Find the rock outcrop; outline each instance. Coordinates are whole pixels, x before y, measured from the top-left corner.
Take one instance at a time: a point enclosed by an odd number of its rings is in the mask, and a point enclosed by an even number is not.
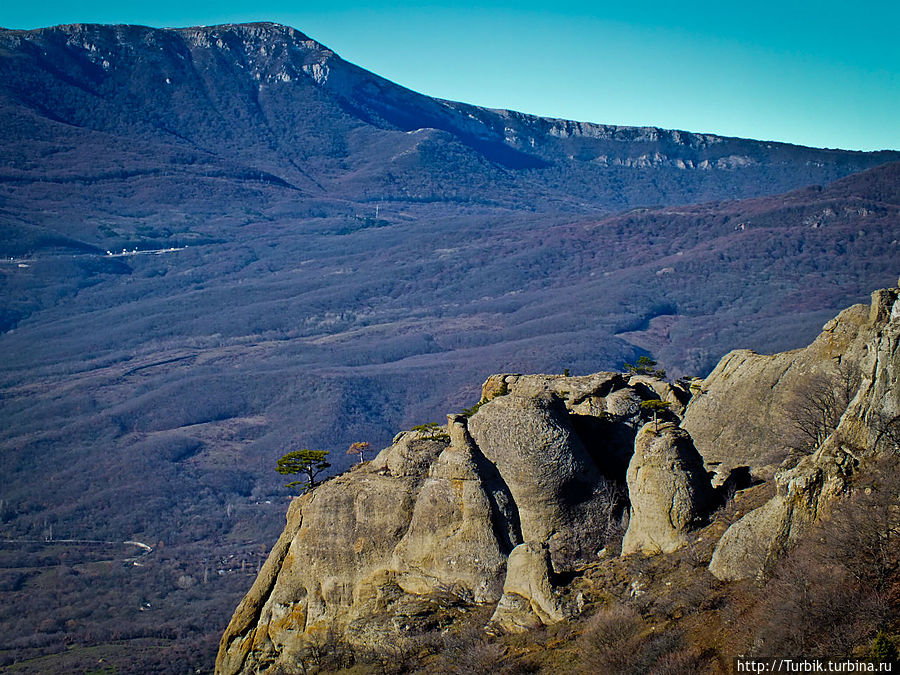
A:
[[[834,362],[853,366],[859,373],[839,422],[810,455],[804,456],[794,467],[786,467],[775,474],[777,495],[763,506],[747,514],[731,526],[720,539],[710,564],[710,571],[720,579],[735,580],[764,576],[778,557],[802,535],[809,524],[821,518],[831,504],[845,489],[849,478],[856,470],[864,455],[881,450],[893,450],[900,433],[900,290],[890,289],[874,292],[870,306],[856,305],[825,325],[821,336],[807,349],[778,356],[791,359],[784,371],[827,367]],[[752,380],[737,379],[732,382],[732,400],[747,400],[747,391],[756,387]],[[744,419],[753,428],[762,428],[761,410]],[[695,414],[699,407],[688,411]]]
[[[625,506],[609,499],[611,484],[621,484],[641,419],[640,401],[657,395],[644,383],[633,387],[618,373],[600,373],[585,377],[497,375],[485,382],[482,402],[472,416],[450,415],[446,429],[402,432],[376,458],[322,484],[292,502],[286,528],[257,581],[236,612],[221,641],[217,673],[275,672],[289,667],[310,634],[334,631],[353,644],[382,645],[401,633],[441,623],[440,608],[458,604],[498,603],[491,625],[496,629],[515,630],[562,620],[570,611],[556,583],[560,577],[596,559],[596,552],[605,545],[612,510]]]
[[[502,591],[503,577],[507,554],[521,539],[521,530],[511,495],[505,483],[480,454],[468,434],[465,418],[460,416],[449,419],[450,443],[430,467],[416,499],[408,529],[394,550],[393,565],[398,572],[400,586],[407,592],[422,595],[439,588],[453,588],[468,599],[477,603],[497,601]]]
[[[565,602],[554,588],[551,581],[552,569],[549,547],[533,541],[518,546],[510,553],[507,564],[507,572],[502,595],[489,624],[493,627],[513,632],[551,624],[562,620],[572,614]]]
[[[635,440],[634,451],[627,473],[627,482],[631,505],[631,516],[622,546],[622,555],[636,552],[651,553],[669,553],[687,544],[687,533],[701,524],[713,507],[714,493],[700,456],[687,432],[671,424],[658,425],[652,422],[642,427]]]
[[[824,325],[819,337],[807,348],[771,355],[760,355],[748,350],[735,350],[726,355],[700,385],[685,412],[682,427],[689,432],[709,468],[717,469],[720,483],[735,466],[749,466],[754,473],[771,475],[796,443],[790,413],[811,383],[817,379],[838,377],[841,364],[854,369],[861,363],[872,332],[869,307],[855,304]]]
[[[472,437],[487,459],[496,466],[508,486],[517,507],[523,541],[548,542],[555,570],[560,571],[570,569],[578,562],[590,558],[603,543],[603,531],[598,521],[605,516],[594,494],[603,487],[604,480],[568,420],[568,413],[562,400],[547,391],[533,395],[509,394],[495,399],[482,407],[469,423]]]

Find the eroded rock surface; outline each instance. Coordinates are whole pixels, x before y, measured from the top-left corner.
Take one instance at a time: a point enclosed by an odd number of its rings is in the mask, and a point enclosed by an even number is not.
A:
[[[241,605],[221,640],[217,669],[219,673],[275,672],[288,668],[311,633],[333,631],[354,644],[384,644],[408,628],[433,621],[432,615],[449,603],[499,603],[493,626],[509,631],[561,620],[568,612],[552,580],[593,560],[606,541],[610,516],[609,483],[623,480],[640,419],[640,401],[656,395],[647,386],[633,387],[618,373],[599,373],[588,377],[497,375],[485,382],[483,400],[474,416],[451,415],[445,430],[400,433],[375,459],[321,485],[291,504],[289,523],[259,578]]]
[[[358,466],[292,502],[286,527],[251,590],[239,606],[222,639],[216,669],[221,674],[289,672],[310,635],[332,630],[352,644],[384,645],[405,632],[442,626],[450,607],[497,603],[490,624],[496,630],[517,631],[566,619],[573,611],[564,582],[588,564],[605,564],[596,557],[606,540],[612,514],[609,487],[627,484],[632,515],[622,552],[667,552],[681,547],[722,495],[713,490],[710,474],[718,470],[718,485],[738,466],[748,475],[776,481],[776,497],[731,525],[718,543],[709,569],[722,580],[758,577],[841,495],[866,452],[900,450],[900,290],[875,292],[870,306],[855,306],[841,313],[808,348],[768,357],[741,350],[727,355],[706,380],[690,382],[691,399],[680,428],[676,418],[689,390],[646,377],[604,373],[580,377],[502,374],[487,379],[478,409],[469,417],[450,415],[446,430],[402,433],[372,461]],[[789,437],[783,411],[812,377],[850,372],[842,414],[811,448],[800,452]],[[675,418],[648,424],[640,403],[657,397],[671,402]]]
[[[831,503],[842,494],[864,455],[882,451],[895,451],[896,440],[900,437],[900,290],[890,289],[875,292],[869,307],[857,304],[826,325],[823,334],[806,350],[793,351],[794,361],[814,369],[817,359],[852,365],[861,375],[854,387],[849,402],[836,427],[818,446],[812,454],[802,457],[795,466],[782,468],[775,476],[777,495],[763,506],[747,514],[728,529],[719,541],[710,564],[710,571],[720,579],[733,580],[759,577],[766,574],[775,560],[803,534],[809,525],[825,515]],[[736,390],[744,384],[740,381],[733,384]],[[747,419],[752,426],[759,420]]]
[[[393,567],[398,570],[398,584],[407,593],[425,595],[437,588],[451,588],[477,603],[497,601],[501,596],[507,555],[522,539],[515,506],[507,486],[485,461],[466,430],[465,418],[453,417],[449,424],[451,443],[432,464],[416,500],[408,529],[394,551]]]
[[[805,388],[817,378],[835,377],[842,363],[849,368],[855,368],[862,362],[867,343],[871,336],[870,307],[855,304],[827,323],[819,337],[807,348],[771,355],[761,355],[749,350],[735,350],[726,355],[699,387],[699,394],[693,397],[685,412],[682,426],[690,433],[698,450],[710,468],[716,469],[723,478],[736,466],[749,466],[754,474],[769,476],[790,453],[795,433],[790,416]]]
[[[546,544],[527,542],[516,547],[509,556],[507,573],[503,589],[503,594],[490,621],[492,627],[514,632],[551,624],[562,620],[572,614],[550,580],[553,574],[549,549]]]
[[[687,432],[673,425],[650,422],[641,429],[635,440],[635,450],[628,468],[627,481],[631,504],[631,518],[622,545],[622,555],[636,552],[653,553],[674,551],[687,543],[687,533],[702,523],[714,505],[714,494],[702,460]]]
[[[487,459],[495,465],[506,482],[517,506],[523,541],[550,542],[554,567],[559,571],[569,569],[580,560],[592,557],[603,542],[603,532],[596,522],[601,516],[595,493],[603,487],[605,481],[569,423],[567,411],[561,399],[550,393],[535,392],[531,397],[512,392],[485,404],[469,422],[472,437]]]

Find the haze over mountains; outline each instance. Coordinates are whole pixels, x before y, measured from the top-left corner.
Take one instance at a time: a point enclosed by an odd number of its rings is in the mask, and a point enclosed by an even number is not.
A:
[[[265,499],[284,494],[273,460],[296,445],[330,450],[340,466],[348,443],[364,439],[383,446],[398,431],[476,402],[481,381],[491,372],[590,371],[616,367],[648,350],[674,373],[703,374],[732,346],[775,351],[805,344],[838,309],[896,281],[900,245],[900,153],[825,150],[675,131],[577,123],[430,99],[351,65],[300,32],[273,23],[182,29],[82,25],[0,33],[0,312],[4,535],[42,538],[51,524],[57,537],[136,539],[186,547],[195,541],[225,553],[268,546],[281,524],[283,505]],[[29,576],[9,592],[36,592]],[[152,577],[153,588],[172,581],[162,573]]]

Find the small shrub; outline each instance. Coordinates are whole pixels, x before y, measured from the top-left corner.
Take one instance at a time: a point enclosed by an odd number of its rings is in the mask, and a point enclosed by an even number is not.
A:
[[[878,659],[895,663],[898,659],[898,651],[896,647],[888,638],[884,631],[879,631],[873,641],[870,652],[872,657]]]
[[[419,432],[428,439],[437,440],[449,440],[449,434],[444,431],[444,427],[435,422],[413,426],[411,431]]]
[[[467,418],[472,416],[477,413],[481,406],[488,402],[483,399],[469,408],[464,408],[461,413]]]

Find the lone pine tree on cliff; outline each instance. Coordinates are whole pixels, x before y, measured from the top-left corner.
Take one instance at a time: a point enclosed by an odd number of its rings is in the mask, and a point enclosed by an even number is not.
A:
[[[651,413],[654,425],[654,431],[659,432],[659,415],[670,408],[670,402],[663,401],[659,399],[653,399],[641,402],[640,406],[642,410]]]
[[[329,451],[302,449],[289,452],[277,460],[276,471],[283,475],[306,474],[307,480],[299,480],[288,483],[285,487],[293,487],[302,485],[306,491],[317,486],[316,477],[331,465],[326,460]]]

